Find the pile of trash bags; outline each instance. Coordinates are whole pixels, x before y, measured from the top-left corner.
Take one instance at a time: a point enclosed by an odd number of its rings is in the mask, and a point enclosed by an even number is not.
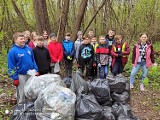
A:
[[[87,81],[82,77],[81,73],[77,71],[73,73],[72,78],[66,77],[62,80],[59,75],[55,74],[50,74],[39,76],[32,76],[27,82],[25,86],[25,94],[28,99],[32,100],[32,102],[27,102],[22,105],[16,106],[13,111],[18,109],[21,111],[23,108],[23,114],[20,118],[20,114],[12,115],[12,120],[70,120],[140,120],[132,114],[131,108],[128,103],[130,98],[130,93],[129,82],[123,75],[119,75],[115,77],[109,74],[106,79],[95,79],[92,81]],[[31,117],[29,113],[26,117],[25,114],[32,109],[31,113],[33,113]],[[24,104],[29,107],[24,110]]]

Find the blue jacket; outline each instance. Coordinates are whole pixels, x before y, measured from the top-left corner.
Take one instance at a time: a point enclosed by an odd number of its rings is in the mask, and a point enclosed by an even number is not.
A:
[[[70,39],[68,42],[64,39],[62,42],[62,43],[64,54],[65,59],[68,55],[69,56],[73,58],[74,58],[75,49],[74,44]]]
[[[26,72],[30,69],[36,69],[37,72],[38,70],[38,68],[36,64],[32,50],[27,46],[26,45],[23,47],[21,47],[16,45],[12,45],[14,46],[9,50],[8,57],[8,72],[10,77],[14,80],[20,79],[18,77],[19,73],[20,74],[24,75],[28,73]]]

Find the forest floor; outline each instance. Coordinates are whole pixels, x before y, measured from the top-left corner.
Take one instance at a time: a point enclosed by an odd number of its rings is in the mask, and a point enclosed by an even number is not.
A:
[[[134,115],[138,116],[141,120],[160,120],[160,91],[158,90],[154,90],[150,87],[148,88],[143,92],[140,91],[139,88],[138,84],[136,84],[135,88],[131,90],[130,103],[132,110],[134,114]],[[10,113],[8,114],[5,113],[5,110],[7,110],[11,111],[13,107],[14,107],[16,103],[15,92],[16,91],[14,85],[13,87],[12,82],[13,81],[5,79],[7,80],[0,80],[0,120],[9,120],[10,116]]]

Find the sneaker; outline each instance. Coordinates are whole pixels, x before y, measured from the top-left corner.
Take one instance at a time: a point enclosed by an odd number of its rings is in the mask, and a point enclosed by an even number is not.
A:
[[[134,88],[133,84],[130,84],[130,89],[133,89]]]
[[[141,82],[140,86],[140,90],[143,91],[144,91],[144,86]]]

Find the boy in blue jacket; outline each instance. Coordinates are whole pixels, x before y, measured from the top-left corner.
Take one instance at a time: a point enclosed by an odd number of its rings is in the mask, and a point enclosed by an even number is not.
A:
[[[70,35],[71,37],[70,33],[66,33],[65,36],[65,38],[62,42],[63,49],[64,55],[65,68],[66,76],[68,77],[72,77],[72,70],[73,62],[75,51],[74,43],[70,40]]]
[[[36,63],[34,59],[34,56],[32,50],[26,45],[25,44],[24,34],[18,32],[13,35],[14,44],[13,47],[9,50],[8,57],[8,72],[11,79],[13,79],[13,83],[17,88],[17,102],[20,103],[25,101],[24,86],[26,82],[30,76],[28,74],[27,76],[27,71],[30,70],[34,70],[36,71],[36,75],[39,75],[38,70]]]

